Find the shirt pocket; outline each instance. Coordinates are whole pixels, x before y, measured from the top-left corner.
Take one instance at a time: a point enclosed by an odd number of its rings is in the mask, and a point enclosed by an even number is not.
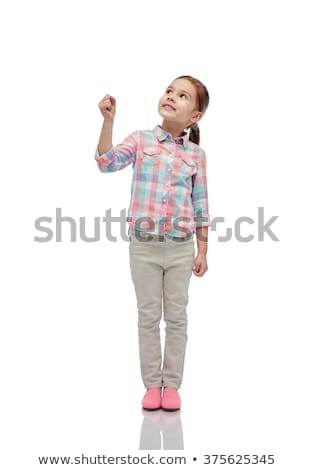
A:
[[[145,172],[152,171],[154,167],[159,163],[161,151],[159,147],[154,146],[150,147],[149,146],[144,148],[143,153],[142,163],[143,171]]]
[[[197,172],[197,162],[190,157],[185,155],[182,155],[181,158],[181,170],[185,177],[186,176],[191,176]]]

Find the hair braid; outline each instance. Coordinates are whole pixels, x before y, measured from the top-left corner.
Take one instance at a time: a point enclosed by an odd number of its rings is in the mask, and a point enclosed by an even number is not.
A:
[[[197,123],[194,124],[194,125],[189,128],[189,140],[198,145],[199,145],[200,141],[200,131],[199,127]]]

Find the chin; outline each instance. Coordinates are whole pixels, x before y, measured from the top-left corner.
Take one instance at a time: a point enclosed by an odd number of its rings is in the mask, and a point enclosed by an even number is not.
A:
[[[162,118],[169,121],[174,121],[176,120],[176,116],[171,114],[171,113],[166,110],[162,108],[162,109],[159,110],[159,113]]]

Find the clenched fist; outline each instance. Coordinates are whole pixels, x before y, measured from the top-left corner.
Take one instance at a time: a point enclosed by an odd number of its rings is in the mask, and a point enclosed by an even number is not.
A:
[[[114,118],[116,110],[116,101],[114,97],[108,94],[106,94],[99,104],[99,108],[104,118],[104,119],[112,121],[114,120]]]

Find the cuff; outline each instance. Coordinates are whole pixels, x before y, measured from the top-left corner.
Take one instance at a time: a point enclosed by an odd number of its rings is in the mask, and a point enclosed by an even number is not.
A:
[[[99,148],[96,148],[95,155],[95,160],[96,160],[99,167],[103,171],[107,171],[106,168],[111,164],[112,164],[115,159],[115,153],[111,150],[100,155],[98,149]]]
[[[207,227],[211,226],[210,225],[210,217],[208,213],[207,215],[201,216],[195,216],[194,219],[196,228]]]

